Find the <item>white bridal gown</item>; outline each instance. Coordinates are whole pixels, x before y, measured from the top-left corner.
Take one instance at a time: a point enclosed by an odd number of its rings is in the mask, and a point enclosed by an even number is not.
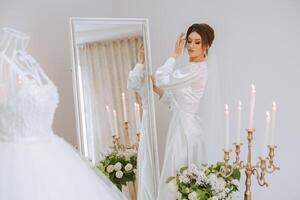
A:
[[[159,177],[158,170],[158,157],[156,149],[156,139],[151,133],[149,125],[149,111],[147,97],[147,77],[145,71],[145,67],[143,64],[137,63],[133,70],[129,72],[127,85],[129,89],[136,91],[141,96],[142,100],[143,116],[142,116],[140,141],[139,145],[138,154],[138,173],[137,177],[138,181],[138,200],[155,200],[157,193],[158,181]]]
[[[190,62],[185,66],[174,69],[176,62],[176,60],[172,57],[165,62],[165,64],[157,69],[156,74],[157,85],[165,90],[164,94],[161,99],[164,102],[168,104],[172,112],[172,116],[170,121],[166,143],[164,159],[159,185],[158,200],[168,200],[175,199],[175,193],[168,188],[165,182],[169,176],[175,176],[177,170],[182,167],[191,164],[201,165],[205,160],[204,134],[201,128],[201,120],[198,115],[200,103],[205,89],[207,77],[207,67],[206,62]]]
[[[10,75],[18,77],[17,92],[8,96],[9,91],[2,90],[6,83],[1,85],[2,89],[0,103],[0,200],[106,200],[114,200],[125,199],[115,186],[103,175],[99,173],[92,167],[79,155],[75,149],[61,138],[54,134],[51,127],[55,111],[59,101],[59,96],[55,85],[48,78],[30,55],[22,51],[16,53],[14,57],[8,57],[4,52],[0,52],[0,62],[1,66],[10,67],[5,71],[11,71]]]

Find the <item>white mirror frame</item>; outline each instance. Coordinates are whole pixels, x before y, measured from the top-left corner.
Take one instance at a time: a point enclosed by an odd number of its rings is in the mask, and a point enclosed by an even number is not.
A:
[[[129,24],[142,25],[143,37],[145,56],[145,65],[149,67],[147,67],[147,73],[148,75],[152,74],[151,52],[150,49],[149,24],[148,19],[144,18],[83,18],[72,17],[70,20],[71,40],[72,64],[73,85],[74,101],[75,112],[76,116],[77,136],[77,141],[80,153],[85,157],[88,157],[87,143],[86,136],[86,120],[84,108],[82,83],[80,71],[78,63],[78,52],[76,46],[76,42],[74,26],[75,22],[93,22],[97,23],[101,22],[101,24]],[[157,145],[157,133],[155,117],[154,97],[152,85],[149,80],[147,83],[147,89],[149,116],[149,122],[150,126],[149,129],[154,139],[154,144],[151,144],[155,147],[156,153],[155,158],[151,158],[155,160],[155,162],[157,171],[152,175],[157,177],[157,181],[159,178],[159,165]],[[158,182],[155,187],[157,193],[158,187],[157,189]]]

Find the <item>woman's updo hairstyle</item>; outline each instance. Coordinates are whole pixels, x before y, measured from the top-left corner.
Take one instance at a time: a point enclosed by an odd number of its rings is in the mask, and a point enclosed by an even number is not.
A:
[[[214,40],[215,36],[213,28],[211,28],[208,24],[202,23],[200,24],[194,24],[189,27],[186,34],[186,42],[185,46],[187,44],[188,38],[191,33],[194,32],[198,33],[201,37],[202,43],[202,47],[207,47],[206,52],[206,56],[208,52],[208,50],[211,46]]]

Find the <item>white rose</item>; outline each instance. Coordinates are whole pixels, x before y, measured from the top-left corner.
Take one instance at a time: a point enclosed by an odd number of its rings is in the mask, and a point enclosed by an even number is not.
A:
[[[110,166],[107,166],[106,170],[109,174],[110,173],[114,171],[114,166],[113,165],[108,165]]]
[[[188,174],[188,170],[186,168],[182,173],[182,175],[187,175]]]
[[[188,195],[188,199],[191,200],[197,200],[197,193],[194,191],[192,192]]]
[[[122,178],[123,176],[123,172],[121,171],[117,171],[116,174],[117,179],[118,178]]]
[[[177,185],[175,177],[174,179],[173,179],[169,182],[167,184],[168,187],[171,191],[176,192],[177,192]]]
[[[219,177],[218,179],[218,183],[221,188],[225,188],[226,186],[226,182],[223,178]]]
[[[114,170],[117,171],[121,170],[122,168],[122,164],[119,162],[117,162],[114,166]]]
[[[181,199],[182,197],[182,195],[178,190],[176,194],[176,199]]]
[[[209,199],[210,200],[217,200],[219,199],[215,196],[214,196]]]
[[[133,167],[133,165],[129,163],[125,166],[124,170],[125,168],[125,171],[130,171]]]

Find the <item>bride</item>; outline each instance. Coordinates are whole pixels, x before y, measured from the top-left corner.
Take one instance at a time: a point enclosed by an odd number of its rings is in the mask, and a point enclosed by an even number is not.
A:
[[[209,50],[214,40],[214,31],[208,24],[193,24],[188,29],[186,33],[181,33],[176,42],[174,54],[163,65],[157,69],[155,78],[152,77],[154,92],[158,94],[161,101],[167,103],[172,112],[172,115],[168,131],[164,160],[159,185],[158,200],[175,199],[174,193],[167,188],[166,179],[170,176],[174,176],[179,168],[184,166],[188,166],[192,164],[201,165],[206,159],[205,134],[201,125],[201,119],[198,113],[200,108],[200,103],[207,89],[208,71],[209,67],[206,60]],[[175,69],[176,60],[182,53],[185,47],[188,50],[189,60],[185,66]]]
[[[49,79],[37,62],[25,51],[30,38],[22,33],[9,28],[4,28],[2,36],[0,39],[0,164],[0,200],[83,200],[83,199],[94,200],[102,199],[109,200],[120,200],[125,198],[119,190],[102,174],[98,172],[91,166],[66,142],[61,138],[54,134],[51,127],[54,115],[59,99],[56,87],[53,82]]]

